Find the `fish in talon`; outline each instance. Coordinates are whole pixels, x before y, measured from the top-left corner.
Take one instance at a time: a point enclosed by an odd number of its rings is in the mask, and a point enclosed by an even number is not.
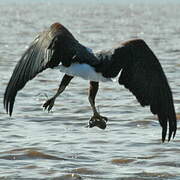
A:
[[[99,119],[92,117],[89,122],[89,123],[88,127],[91,128],[96,126],[100,128],[101,129],[105,129],[106,127],[106,122],[108,122],[102,119]]]

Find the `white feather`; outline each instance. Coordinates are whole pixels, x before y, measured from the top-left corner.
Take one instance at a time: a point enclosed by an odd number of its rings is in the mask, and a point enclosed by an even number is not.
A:
[[[66,67],[62,65],[57,66],[55,69],[59,69],[61,73],[62,72],[72,76],[77,76],[82,78],[86,80],[96,81],[97,82],[101,81],[103,82],[112,81],[112,79],[111,78],[107,78],[103,77],[101,73],[97,73],[93,67],[87,64],[84,64],[74,63],[72,64],[68,67]]]

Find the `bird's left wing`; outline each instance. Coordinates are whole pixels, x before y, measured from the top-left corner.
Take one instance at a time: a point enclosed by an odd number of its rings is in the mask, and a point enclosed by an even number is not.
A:
[[[24,87],[27,82],[35,77],[39,73],[48,68],[52,68],[56,66],[61,62],[65,66],[70,64],[70,59],[74,54],[74,48],[73,50],[74,43],[77,44],[77,42],[71,33],[62,25],[58,23],[54,23],[48,30],[43,32],[37,36],[33,42],[31,43],[29,47],[22,56],[15,68],[6,89],[4,96],[4,106],[7,112],[11,115],[13,110],[14,103],[17,92]]]
[[[101,65],[95,70],[102,73],[104,77],[116,77],[121,70],[121,73],[119,79],[119,83],[123,85],[128,89],[134,94],[141,105],[145,106],[149,105],[152,113],[157,115],[159,119],[160,124],[162,127],[162,141],[164,141],[166,137],[167,131],[167,127],[169,124],[169,135],[168,140],[170,140],[172,135],[175,136],[177,127],[176,117],[173,100],[172,93],[168,83],[167,79],[159,62],[155,55],[143,40],[138,39],[123,43],[122,46],[116,48],[112,51],[102,52],[98,53],[97,56],[102,61]]]

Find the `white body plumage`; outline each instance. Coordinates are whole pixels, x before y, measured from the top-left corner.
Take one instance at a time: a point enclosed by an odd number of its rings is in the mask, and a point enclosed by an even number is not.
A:
[[[66,67],[62,65],[57,66],[56,69],[59,69],[61,73],[62,72],[68,75],[81,77],[82,78],[86,80],[89,80],[99,82],[99,81],[103,82],[112,81],[112,79],[111,78],[107,78],[103,77],[101,73],[97,73],[93,67],[89,65],[84,63],[85,64],[74,63],[72,64],[68,67]]]
[[[89,80],[97,82],[101,81],[102,82],[112,81],[112,79],[111,78],[107,78],[103,77],[101,73],[97,73],[93,67],[87,64],[83,63],[83,64],[78,63],[74,63],[72,64],[68,67],[66,67],[62,65],[60,65],[57,67],[55,67],[61,71],[59,72],[62,72],[68,75],[81,77],[82,78],[86,80]],[[85,48],[91,53],[93,53],[92,49],[87,47]]]

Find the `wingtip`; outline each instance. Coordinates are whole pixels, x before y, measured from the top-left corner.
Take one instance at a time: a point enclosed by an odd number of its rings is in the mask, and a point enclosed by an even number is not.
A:
[[[9,104],[6,99],[4,99],[4,103],[2,104],[4,104],[4,108],[7,114],[11,117],[12,115],[13,109],[13,105]]]
[[[166,137],[167,133],[167,126],[164,126],[162,129],[162,142],[165,142]]]
[[[8,111],[8,109],[7,104],[5,98],[3,104],[5,110],[7,114],[9,114]]]
[[[11,118],[12,114],[12,111],[11,110],[6,108],[6,112]]]
[[[173,131],[171,130],[169,130],[168,141],[168,143],[171,139]]]
[[[165,141],[165,138],[163,136],[162,138],[162,143],[166,142]]]
[[[8,107],[4,106],[6,113],[11,117],[12,116],[12,112],[10,112]]]
[[[12,116],[12,112],[10,112],[8,113],[10,117]]]
[[[173,134],[173,138],[174,140],[176,133],[176,129]]]
[[[170,142],[172,138],[173,139],[174,139],[176,134],[176,129],[174,130],[169,132],[168,138],[168,142]],[[166,133],[164,132],[162,132],[162,143],[164,143],[166,138]]]

